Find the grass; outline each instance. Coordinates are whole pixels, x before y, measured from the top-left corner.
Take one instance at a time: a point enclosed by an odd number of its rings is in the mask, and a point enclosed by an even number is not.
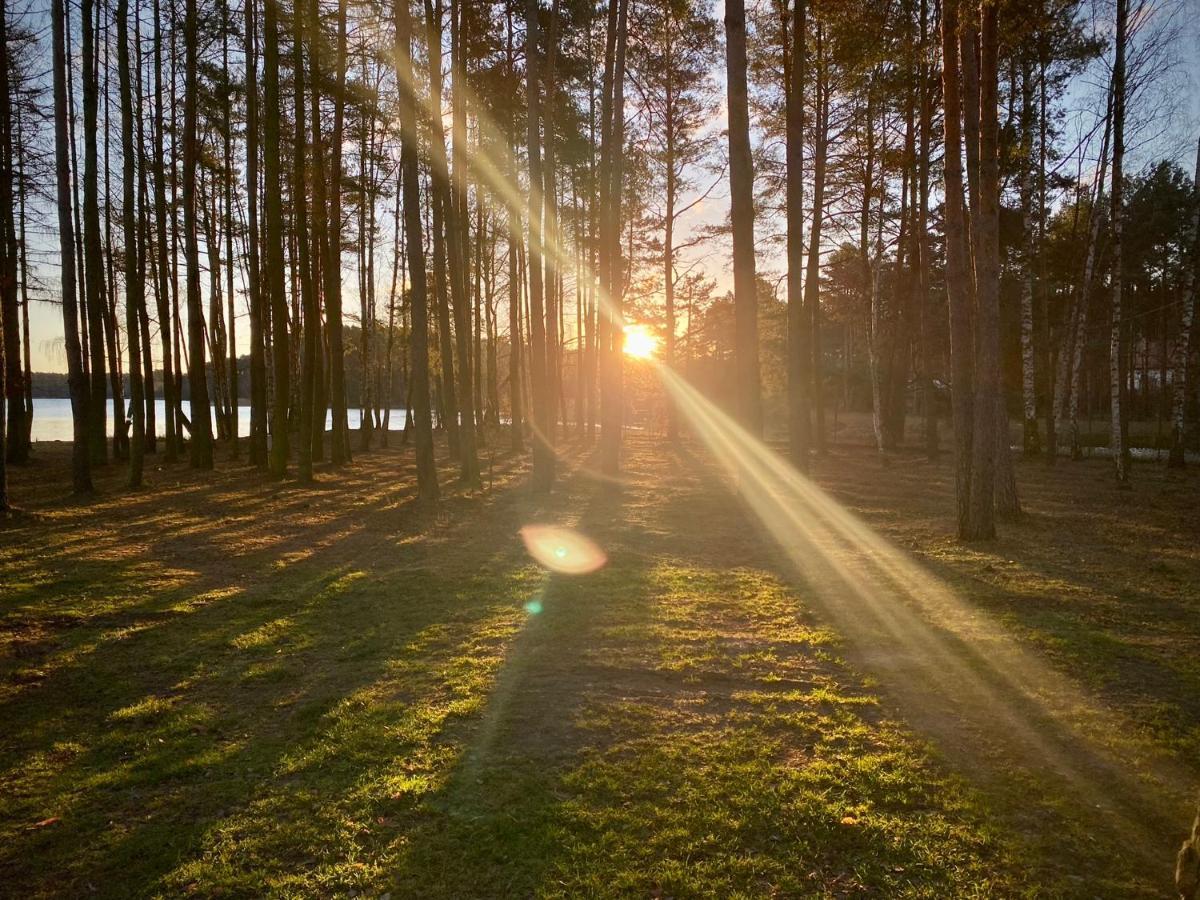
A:
[[[269,483],[234,465],[200,476],[172,466],[151,472],[147,491],[123,492],[118,471],[102,475],[99,499],[81,506],[60,496],[65,460],[52,454],[17,475],[13,492],[27,512],[0,532],[0,892],[17,896],[571,896],[1160,896],[1169,873],[1169,845],[1160,872],[1136,868],[1091,810],[1037,801],[1037,776],[1019,770],[981,774],[906,719],[905,709],[820,616],[706,461],[631,438],[625,486],[613,492],[577,469],[546,502],[529,496],[519,462],[496,456],[486,491],[453,494],[434,512],[413,505],[411,454],[377,451],[311,489]],[[1028,514],[991,547],[965,548],[948,541],[949,467],[912,460],[885,471],[864,452],[840,447],[815,472],[827,488],[1064,672],[1074,673],[1164,752],[1186,759],[1197,748],[1197,526],[1187,511],[1198,495],[1195,474],[1172,479],[1139,466],[1133,494],[1108,490],[1102,463],[1021,466]],[[601,545],[610,563],[589,577],[548,576],[527,558],[516,531],[532,521],[573,525]]]

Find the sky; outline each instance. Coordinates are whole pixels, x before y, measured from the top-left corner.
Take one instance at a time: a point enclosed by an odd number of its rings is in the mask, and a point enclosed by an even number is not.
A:
[[[1168,127],[1134,152],[1131,168],[1168,154],[1190,172],[1194,160],[1195,136],[1200,128],[1200,0],[1158,0],[1177,16],[1180,24],[1178,45],[1173,51],[1177,66],[1164,90],[1174,100],[1176,108]],[[61,306],[34,300],[30,308],[32,365],[35,371],[66,371]],[[732,289],[731,256],[727,242],[717,242],[682,254],[680,270],[693,264],[716,282],[718,294]],[[726,183],[722,182],[681,220],[682,240],[694,230],[727,220],[729,197]],[[57,294],[57,234],[52,230],[30,235],[30,256],[50,293]],[[1069,106],[1087,107],[1096,86],[1107,79],[1098,62],[1070,92],[1066,101]],[[386,223],[377,255],[377,296],[386,297],[389,284],[391,240]],[[357,277],[352,253],[343,257],[343,280],[346,310],[358,310]],[[240,297],[237,329],[240,352],[248,352],[249,329],[244,297]],[[780,275],[784,267],[778,251],[759,251],[759,270]],[[723,100],[710,127],[718,132],[724,128],[726,113]],[[723,91],[725,80],[723,61],[713,73],[714,81]],[[720,19],[723,15],[723,2],[717,2],[713,13]],[[55,222],[52,208],[43,211],[46,222]],[[697,175],[697,180],[707,187],[712,176]],[[155,360],[159,359],[157,334],[154,336]],[[391,216],[380,213],[381,222],[388,223]],[[119,168],[119,150],[113,164]]]

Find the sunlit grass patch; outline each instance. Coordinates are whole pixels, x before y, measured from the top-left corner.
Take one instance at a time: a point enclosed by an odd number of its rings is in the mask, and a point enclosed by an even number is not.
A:
[[[122,505],[70,510],[53,521],[88,523],[87,540],[30,532],[18,551],[0,547],[0,578],[12,567],[22,580],[21,601],[0,611],[14,627],[2,649],[4,740],[0,745],[0,880],[25,896],[98,895],[490,897],[758,896],[1137,896],[1154,876],[1126,871],[1097,831],[1065,805],[1014,818],[997,797],[1025,805],[1042,783],[1026,771],[986,787],[921,737],[875,680],[844,662],[852,650],[809,608],[810,589],[788,575],[708,469],[635,439],[628,484],[618,493],[569,477],[549,501],[500,490],[447,499],[436,516],[416,517],[394,453],[357,457],[342,483],[301,495],[220,470],[222,503],[239,509],[209,515],[204,484],[125,518]],[[1180,615],[1117,641],[1077,633],[1076,595],[1047,601],[1035,617],[1036,587],[1020,593],[1009,624],[1068,661],[1093,647],[1112,671],[1110,686],[1127,685],[1132,653],[1162,654],[1191,685],[1194,664],[1157,642],[1181,641],[1189,623]],[[586,577],[551,576],[524,555],[517,530],[532,520],[576,527],[603,548],[609,564]],[[1191,746],[1179,695],[1138,709],[1159,740]],[[128,529],[138,529],[164,564],[163,575],[117,552]],[[1091,586],[1085,613],[1121,632],[1132,618]],[[1006,562],[970,583],[1027,577]],[[154,533],[158,514],[189,530],[183,539]],[[987,566],[988,553],[952,558],[945,565]],[[1000,588],[980,601],[1002,606]]]

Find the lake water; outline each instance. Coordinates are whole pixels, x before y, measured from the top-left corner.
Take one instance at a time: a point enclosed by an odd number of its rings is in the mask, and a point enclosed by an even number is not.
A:
[[[74,435],[70,400],[63,398],[35,398],[32,431],[32,441],[70,441]],[[250,406],[238,405],[238,431],[241,437],[249,436],[250,428]],[[165,405],[163,399],[157,399],[155,414],[156,430],[159,435],[165,434]],[[405,409],[391,409],[390,430],[399,431],[403,429],[405,418]],[[358,429],[360,422],[360,415],[357,407],[346,411],[350,429]],[[112,399],[106,401],[107,423],[107,432],[110,436],[113,430]],[[326,430],[332,429],[332,412],[326,412]],[[185,400],[183,409],[190,414],[190,404]]]

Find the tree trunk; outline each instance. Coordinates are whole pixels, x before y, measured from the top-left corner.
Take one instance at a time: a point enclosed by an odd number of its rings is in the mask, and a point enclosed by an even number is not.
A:
[[[10,270],[15,272],[16,253],[8,237],[14,234],[11,169],[12,149],[10,137],[11,121],[8,82],[9,66],[6,23],[7,13],[5,0],[0,0],[0,514],[6,513],[10,507],[8,493],[7,466],[14,434],[20,436],[23,432],[23,423],[13,422],[10,417],[15,404],[10,396],[12,348],[17,338],[12,322],[16,320],[16,277],[10,277]],[[15,356],[19,367],[19,352]]]
[[[104,274],[104,252],[101,239],[98,196],[99,175],[98,170],[97,137],[100,133],[98,122],[98,96],[99,90],[95,47],[96,41],[94,20],[95,0],[81,0],[82,44],[82,78],[84,129],[83,218],[84,242],[84,280],[91,361],[90,443],[92,463],[101,464],[107,461],[105,407],[108,387],[106,383],[104,310],[106,306]],[[124,415],[113,424],[119,433]]]
[[[250,326],[250,394],[251,416],[249,454],[251,464],[262,469],[268,461],[267,408],[267,372],[264,327],[265,317],[259,256],[260,236],[258,211],[259,167],[257,36],[256,0],[245,0],[246,130],[247,256],[247,279]]]
[[[70,23],[62,0],[51,0],[50,23],[53,35],[53,77],[57,206],[59,231],[64,329],[73,423],[72,471],[74,492],[78,495],[90,493],[92,489],[89,440],[89,388],[84,369],[77,307],[73,299],[77,296],[74,222],[72,214],[72,191],[66,74],[68,59],[64,41]]]
[[[341,284],[341,203],[342,159],[347,60],[347,0],[338,0],[338,39],[336,69],[336,93],[334,99],[334,122],[330,146],[329,189],[326,231],[326,256],[323,268],[325,301],[330,358],[330,387],[332,414],[331,457],[335,466],[351,460],[351,452],[348,427]]]
[[[238,457],[238,405],[239,389],[234,282],[233,229],[233,186],[235,178],[232,150],[232,86],[227,84],[224,99],[224,218],[223,223],[226,257],[226,322],[228,359],[214,359],[214,366],[227,365],[228,409],[227,436],[230,442],[230,455],[235,461]],[[234,27],[229,10],[229,0],[223,0],[222,58],[224,79],[229,83],[229,34]]]
[[[806,18],[806,0],[796,0],[792,20],[790,51],[787,45],[786,2],[781,7],[783,20],[786,123],[787,297],[789,429],[789,448],[793,463],[803,470],[807,470],[810,445],[811,334],[811,317],[806,314],[804,292],[803,191],[804,110]]]
[[[29,453],[28,431],[26,427],[25,388],[21,363],[20,322],[18,302],[18,250],[13,198],[13,176],[12,105],[9,82],[10,66],[7,39],[7,12],[5,0],[0,0],[0,512],[8,508],[5,462],[20,464],[27,461]]]
[[[601,372],[601,424],[600,467],[606,475],[614,476],[619,472],[622,431],[624,420],[623,371],[623,318],[624,267],[621,257],[620,239],[622,207],[624,132],[624,88],[627,39],[628,0],[619,0],[614,18],[610,13],[609,24],[615,31],[611,68],[606,58],[607,112],[604,116],[604,140],[608,151],[601,156],[607,160],[600,169],[603,182],[604,229],[600,232],[605,254],[601,265],[607,282],[602,288],[602,299],[607,314],[602,322],[601,341],[605,362]]]
[[[753,166],[750,143],[746,59],[746,29],[744,0],[727,0],[725,10],[729,160],[734,279],[736,384],[738,414],[743,425],[756,437],[762,434],[761,385],[758,353],[757,288],[755,263],[753,189]]]
[[[296,239],[302,313],[302,354],[300,370],[298,473],[301,483],[311,483],[313,479],[313,430],[316,382],[316,364],[319,309],[313,279],[307,196],[308,183],[307,170],[305,108],[305,67],[303,52],[305,29],[314,26],[305,24],[302,9],[298,6],[295,13],[295,38],[293,48],[294,102],[293,184],[292,189],[293,228]]]
[[[429,387],[427,300],[420,205],[418,160],[419,138],[416,125],[416,107],[418,103],[414,84],[411,57],[411,23],[408,0],[396,0],[394,8],[397,49],[395,60],[400,93],[399,120],[401,131],[401,175],[408,262],[410,275],[412,375],[410,383],[412,394],[411,408],[416,448],[418,497],[426,501],[436,500],[438,496],[437,472],[434,456]]]
[[[813,430],[811,441],[814,451],[821,453],[824,449],[824,421],[822,364],[823,360],[820,337],[820,253],[824,213],[829,121],[829,99],[822,26],[819,20],[816,24],[815,57],[815,105],[818,117],[814,125],[814,157],[812,218],[804,293],[805,316],[810,330],[810,359],[808,379],[813,415]]]
[[[1023,232],[1023,244],[1021,258],[1022,271],[1020,305],[1020,331],[1022,371],[1023,449],[1025,456],[1035,456],[1042,452],[1036,406],[1036,353],[1034,345],[1034,315],[1033,304],[1035,241],[1032,214],[1034,185],[1033,180],[1033,132],[1034,126],[1032,68],[1027,64],[1022,75],[1021,145],[1022,171],[1020,194]]]
[[[175,462],[179,453],[178,430],[176,415],[180,404],[176,393],[175,358],[172,351],[173,328],[170,299],[169,243],[167,225],[166,174],[168,161],[165,154],[163,109],[165,100],[162,77],[162,19],[159,0],[154,1],[154,78],[155,90],[154,113],[154,141],[157,164],[152,167],[154,178],[154,202],[157,261],[157,280],[156,301],[162,357],[163,391],[165,414],[165,456],[167,462]]]
[[[280,108],[278,25],[276,0],[264,0],[264,109],[269,112],[264,117],[264,130],[265,266],[266,305],[270,308],[274,394],[271,421],[270,472],[279,479],[286,475],[288,455],[288,415],[290,367],[290,353],[287,300],[284,267],[280,129],[280,117],[273,113]]]
[[[964,539],[971,536],[971,476],[974,402],[973,397],[974,359],[972,309],[963,187],[958,28],[959,0],[944,0],[942,19],[943,79],[945,146],[946,287],[949,311],[952,405],[955,446],[957,527],[958,537]]]
[[[919,96],[920,102],[919,145],[917,165],[918,199],[916,245],[918,322],[920,338],[922,407],[924,426],[924,445],[927,458],[932,460],[938,455],[939,449],[937,400],[934,379],[934,347],[932,301],[929,290],[929,280],[931,255],[928,218],[930,187],[930,163],[932,136],[932,86],[930,82],[929,19],[928,0],[920,0],[920,61],[917,74],[920,84]]]
[[[544,182],[541,163],[540,106],[541,82],[538,63],[539,23],[539,0],[526,0],[526,19],[527,135],[528,162],[530,182],[528,214],[529,243],[528,258],[530,318],[530,375],[535,428],[532,482],[535,492],[546,493],[551,490],[554,482],[555,459],[552,441],[553,409],[548,380],[542,269],[543,241],[542,214]]]
[[[982,9],[980,36],[980,57],[977,98],[979,113],[979,161],[977,217],[972,219],[972,234],[974,238],[977,309],[976,413],[974,423],[970,524],[968,538],[989,539],[995,536],[996,461],[997,457],[997,406],[1001,393],[999,342],[999,175],[998,156],[997,65],[998,47],[997,10],[994,4],[985,4]],[[966,102],[974,102],[976,95],[967,91]]]
[[[466,146],[467,141],[465,83],[466,76],[461,19],[462,9],[460,0],[451,0],[453,163],[454,179],[448,182],[446,194],[446,223],[448,252],[451,263],[449,275],[454,317],[454,329],[458,362],[458,389],[457,396],[461,418],[459,425],[460,455],[460,482],[469,487],[478,487],[480,482],[476,429],[473,366],[471,350],[471,316],[468,289],[469,253],[468,230]]]
[[[204,320],[202,309],[196,204],[197,171],[199,151],[197,136],[199,88],[198,77],[198,28],[196,0],[185,0],[185,100],[183,142],[183,192],[188,324],[189,363],[188,372],[191,401],[191,426],[190,459],[193,468],[212,468],[212,423],[205,364]]]
[[[1190,261],[1185,258],[1185,267],[1182,290],[1182,303],[1179,329],[1173,350],[1172,371],[1171,442],[1168,460],[1168,468],[1182,468],[1185,463],[1185,413],[1187,394],[1188,364],[1191,350],[1191,336],[1195,318],[1196,300],[1196,270],[1200,263],[1200,141],[1198,141],[1192,197],[1193,208],[1185,248],[1190,248],[1192,255]]]
[[[135,3],[133,37],[135,76],[133,84],[134,91],[135,151],[137,163],[137,236],[139,248],[136,278],[141,286],[141,301],[138,311],[138,321],[140,329],[141,370],[144,417],[144,452],[152,454],[157,452],[155,401],[155,383],[148,306],[145,295],[148,267],[151,263],[150,254],[149,196],[146,171],[148,159],[144,149],[145,145],[143,100],[144,96],[141,21],[141,1]]]
[[[561,395],[561,350],[558,332],[560,260],[564,258],[563,243],[558,221],[555,140],[555,101],[556,93],[555,72],[558,38],[559,0],[551,0],[550,25],[546,38],[545,56],[546,64],[542,79],[546,96],[542,112],[544,153],[543,164],[544,188],[542,195],[544,216],[544,273],[547,345],[546,350],[546,374],[551,407],[549,439],[553,442],[556,436],[558,399]]]
[[[141,372],[140,315],[144,301],[144,284],[139,271],[140,248],[137,227],[135,159],[138,155],[134,141],[134,111],[129,47],[128,0],[118,0],[116,13],[118,29],[118,65],[120,81],[123,172],[123,211],[126,273],[126,322],[131,398],[132,431],[129,458],[129,486],[134,489],[140,488],[142,481],[145,444],[145,407],[144,386]]]
[[[524,452],[523,417],[522,413],[520,315],[521,301],[519,247],[522,232],[518,207],[513,199],[507,198],[505,205],[507,220],[508,304],[509,346],[508,373],[510,433],[510,447],[515,454]],[[506,84],[514,93],[518,87],[518,78],[515,71],[513,36],[512,3],[506,6]],[[512,184],[517,184],[515,115],[511,111],[506,123],[507,159],[507,174]]]
[[[1113,73],[1113,117],[1112,186],[1110,191],[1112,240],[1111,259],[1110,401],[1111,405],[1110,439],[1116,479],[1119,485],[1124,486],[1129,482],[1130,455],[1127,443],[1126,400],[1122,366],[1125,344],[1123,335],[1124,327],[1122,306],[1123,272],[1123,256],[1122,237],[1124,222],[1123,191],[1123,173],[1126,76],[1126,55],[1128,0],[1117,0],[1115,59]]]

